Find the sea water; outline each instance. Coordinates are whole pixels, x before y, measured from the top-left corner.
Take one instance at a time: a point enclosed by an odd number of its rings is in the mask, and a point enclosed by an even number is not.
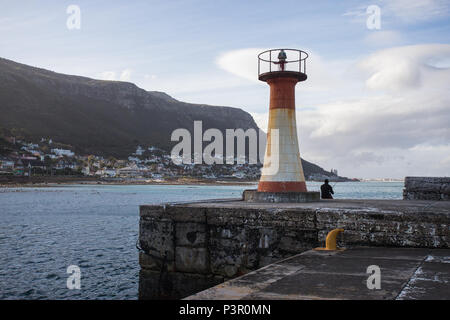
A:
[[[243,190],[255,188],[256,185],[222,186],[159,185],[69,185],[58,187],[34,188],[0,188],[0,299],[138,299],[138,275],[139,271],[137,242],[140,204],[154,204],[224,198],[240,198]],[[401,199],[403,182],[349,182],[333,184],[336,198]],[[69,290],[67,286],[68,273],[67,268],[71,265],[79,266],[81,273],[80,278],[81,288]],[[319,191],[320,183],[308,182],[308,190]]]

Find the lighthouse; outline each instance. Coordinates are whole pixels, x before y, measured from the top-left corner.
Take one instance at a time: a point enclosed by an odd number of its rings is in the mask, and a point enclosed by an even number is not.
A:
[[[302,50],[292,49],[271,49],[258,54],[258,74],[259,80],[266,82],[270,88],[269,117],[266,148],[261,177],[256,190],[245,190],[244,195],[244,200],[251,201],[280,202],[298,202],[319,201],[321,192],[308,192],[300,156],[297,132],[295,101],[295,88],[298,83],[306,80],[306,61],[308,54]]]

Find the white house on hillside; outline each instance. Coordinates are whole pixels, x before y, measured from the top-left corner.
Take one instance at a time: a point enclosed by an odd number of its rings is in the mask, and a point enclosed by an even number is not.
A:
[[[51,149],[51,152],[58,156],[64,156],[64,155],[69,157],[73,157],[74,156],[74,152],[71,151],[71,150],[55,148],[56,149]]]

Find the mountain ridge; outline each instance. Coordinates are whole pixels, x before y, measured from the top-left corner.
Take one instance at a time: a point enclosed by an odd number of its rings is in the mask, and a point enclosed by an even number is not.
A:
[[[244,111],[237,108],[213,106],[181,102],[162,92],[146,91],[129,82],[98,80],[79,76],[65,75],[43,69],[28,66],[4,59],[0,59],[0,111],[4,115],[0,121],[0,126],[7,128],[23,128],[24,134],[35,140],[52,135],[54,139],[91,153],[110,154],[119,157],[123,157],[132,152],[139,143],[159,147],[165,150],[171,150],[170,133],[179,127],[193,130],[193,120],[201,120],[205,130],[209,128],[217,128],[223,132],[232,123],[235,127],[245,129],[258,128],[252,117]],[[108,146],[104,146],[103,141],[107,141]],[[78,132],[75,127],[79,127]]]

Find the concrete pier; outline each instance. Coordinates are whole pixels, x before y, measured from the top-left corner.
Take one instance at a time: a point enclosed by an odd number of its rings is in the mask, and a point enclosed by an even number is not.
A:
[[[141,270],[140,275],[139,295],[141,299],[172,298],[183,298],[223,282],[319,246],[323,246],[326,235],[331,229],[342,228],[346,231],[340,236],[340,245],[348,247],[361,246],[439,248],[450,248],[450,201],[358,200],[327,200],[305,203],[255,203],[238,200],[214,201],[159,206],[145,205],[140,207],[140,230],[139,237]]]
[[[405,177],[405,187],[403,191],[403,198],[406,200],[430,200],[441,201],[450,200],[450,177]]]

